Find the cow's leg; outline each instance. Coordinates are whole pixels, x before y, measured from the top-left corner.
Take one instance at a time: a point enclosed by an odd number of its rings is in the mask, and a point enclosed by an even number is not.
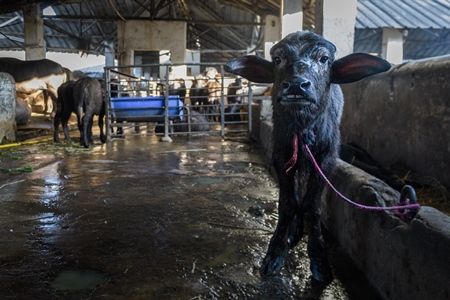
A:
[[[81,140],[81,145],[85,147],[86,148],[88,148],[90,144],[89,141],[90,137],[90,133],[89,133],[91,130],[90,125],[93,115],[91,111],[86,111],[82,119],[82,136],[80,140]]]
[[[71,112],[66,113],[62,115],[61,120],[64,133],[66,141],[71,142],[71,138],[70,138],[68,126],[68,122],[70,118]],[[55,119],[57,118],[55,115]]]
[[[94,117],[93,115],[91,119],[89,119],[89,129],[87,133],[88,133],[88,139],[89,143],[92,143],[94,140],[94,134],[92,132],[92,127],[94,124]]]
[[[305,193],[303,209],[305,212],[305,217],[309,232],[307,249],[310,260],[310,269],[314,279],[320,282],[328,283],[333,280],[333,274],[328,260],[320,225],[321,207],[321,198],[325,183],[320,177],[317,172],[313,172],[310,177],[306,194]]]
[[[80,143],[83,147],[83,142],[84,138],[83,133],[83,110],[82,106],[78,106],[75,111],[77,118],[77,123],[80,134]]]
[[[104,122],[105,110],[105,105],[104,103],[101,111],[99,115],[98,121],[98,125],[100,130],[100,139],[102,143],[106,143],[106,136],[103,129]]]
[[[71,142],[71,140],[68,127],[68,119],[66,119],[62,121],[62,125],[64,133],[64,134],[66,141]]]
[[[288,237],[289,229],[295,217],[299,207],[296,195],[295,182],[295,171],[293,170],[287,174],[281,159],[274,156],[273,161],[278,177],[280,189],[278,213],[278,223],[274,234],[269,244],[268,250],[260,268],[261,275],[270,276],[278,274],[282,270],[284,257],[288,250]]]
[[[59,142],[59,135],[58,131],[59,125],[61,121],[61,114],[62,116],[61,109],[63,108],[58,107],[54,120],[54,142]],[[64,122],[63,124],[63,129],[64,127]],[[60,107],[59,103],[58,104]]]
[[[48,109],[48,105],[49,101],[52,101],[52,111],[50,114],[50,118],[54,118],[56,113],[57,107],[57,102],[58,102],[57,98],[57,94],[56,90],[52,89],[48,89],[50,90],[44,90],[45,104],[45,111],[46,113]],[[50,100],[48,100],[48,99],[50,95]]]
[[[48,90],[46,89],[42,90],[42,91],[44,102],[44,117],[45,117],[48,111],[48,102],[49,94],[50,94]]]

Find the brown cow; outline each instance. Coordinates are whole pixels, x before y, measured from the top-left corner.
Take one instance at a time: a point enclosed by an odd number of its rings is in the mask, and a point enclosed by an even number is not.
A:
[[[67,74],[63,67],[58,63],[48,59],[24,61],[14,58],[0,58],[0,72],[5,72],[12,75],[16,83],[16,91],[18,95],[26,95],[39,94],[36,92],[43,91],[44,101],[50,96],[53,102],[53,112],[56,108],[56,100],[58,96],[57,91],[58,87],[67,80]],[[47,111],[48,103],[45,101],[44,115]]]

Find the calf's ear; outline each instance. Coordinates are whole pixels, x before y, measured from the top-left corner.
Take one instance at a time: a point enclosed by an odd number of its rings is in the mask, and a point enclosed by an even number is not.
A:
[[[332,83],[341,84],[354,82],[375,74],[387,71],[391,68],[391,64],[387,61],[383,59],[368,54],[362,53],[355,53],[346,56],[342,58],[335,61],[332,66],[331,81]]]
[[[238,58],[227,63],[224,68],[226,72],[232,73],[243,77],[253,82],[260,83],[274,83],[273,63],[257,56],[249,55]]]

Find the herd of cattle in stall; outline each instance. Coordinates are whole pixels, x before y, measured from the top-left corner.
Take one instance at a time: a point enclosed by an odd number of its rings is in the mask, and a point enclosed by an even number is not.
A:
[[[104,79],[97,79],[89,77],[79,71],[73,72],[54,61],[46,59],[31,61],[24,61],[13,58],[0,58],[0,72],[9,73],[15,79],[16,93],[16,121],[18,125],[25,124],[29,121],[32,112],[41,113],[53,120],[54,130],[54,141],[59,143],[59,127],[61,123],[66,141],[71,141],[68,126],[68,122],[73,112],[76,115],[80,137],[80,144],[87,148],[93,140],[92,129],[94,115],[98,116],[98,124],[100,128],[100,138],[102,142],[106,142],[106,136],[103,127],[106,111],[107,91],[106,84],[110,84],[111,97],[118,93],[121,84],[106,83]],[[238,78],[223,89],[222,85],[223,81],[215,68],[209,67],[193,78],[191,86],[187,88],[185,79],[169,76],[168,85],[161,83],[156,88],[159,95],[178,95],[183,104],[190,106],[190,131],[208,131],[212,122],[220,122],[219,104],[222,100],[226,102],[224,118],[227,122],[240,121],[243,117],[239,114],[245,108],[243,95],[244,85],[242,79]],[[183,132],[187,130],[187,126],[181,119],[171,126],[171,131]],[[154,129],[158,134],[158,125]]]

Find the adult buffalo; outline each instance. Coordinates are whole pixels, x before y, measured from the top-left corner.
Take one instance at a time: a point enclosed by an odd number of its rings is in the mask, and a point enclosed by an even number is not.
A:
[[[44,99],[47,100],[48,96],[50,96],[53,102],[53,111],[55,110],[56,104],[56,100],[58,96],[57,91],[58,87],[67,80],[67,74],[64,68],[56,62],[46,59],[25,61],[14,58],[5,58],[0,58],[0,72],[5,72],[11,74],[16,83],[16,90],[17,94],[30,95],[40,91],[44,92]],[[48,104],[45,100],[45,107],[44,114],[47,112]]]

